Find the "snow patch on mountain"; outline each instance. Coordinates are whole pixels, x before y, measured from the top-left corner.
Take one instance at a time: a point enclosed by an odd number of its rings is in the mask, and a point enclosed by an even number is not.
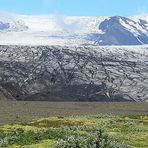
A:
[[[15,32],[24,31],[28,29],[29,28],[25,25],[24,21],[22,21],[18,19],[17,19],[16,15],[5,13],[0,13],[0,32]]]

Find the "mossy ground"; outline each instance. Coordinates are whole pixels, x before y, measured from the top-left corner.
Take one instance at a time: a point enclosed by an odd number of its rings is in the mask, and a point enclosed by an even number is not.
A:
[[[61,116],[57,117],[52,117],[41,119],[37,121],[33,121],[25,124],[17,124],[0,126],[0,147],[17,148],[22,148],[20,147],[29,148],[52,148],[56,147],[56,144],[59,139],[63,139],[66,135],[70,136],[76,133],[83,136],[90,135],[99,129],[103,129],[105,133],[109,136],[110,139],[119,143],[124,143],[127,145],[124,147],[139,148],[148,148],[148,115],[131,115],[127,116],[117,115],[98,114],[100,115],[88,116],[77,116],[65,117]]]

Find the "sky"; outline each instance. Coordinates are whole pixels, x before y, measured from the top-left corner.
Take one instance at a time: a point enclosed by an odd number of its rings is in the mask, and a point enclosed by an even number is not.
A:
[[[68,16],[113,16],[117,15],[124,16],[133,16],[139,14],[143,14],[148,12],[148,0],[0,0],[0,11],[4,12],[8,12],[22,14],[60,14]]]

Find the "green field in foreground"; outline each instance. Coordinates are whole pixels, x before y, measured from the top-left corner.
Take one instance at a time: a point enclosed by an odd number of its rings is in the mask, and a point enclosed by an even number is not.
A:
[[[0,147],[17,148],[59,148],[129,148],[148,148],[148,115],[129,115],[125,116],[123,115],[119,115],[97,114],[99,115],[89,116],[84,115],[82,116],[68,116],[70,117],[63,116],[51,117],[38,120],[26,123],[21,124],[17,124],[5,125],[0,126]]]

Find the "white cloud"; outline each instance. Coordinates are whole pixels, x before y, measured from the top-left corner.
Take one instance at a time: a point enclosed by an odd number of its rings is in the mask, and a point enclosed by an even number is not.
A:
[[[83,25],[78,22],[80,21],[76,20],[72,20],[69,18],[63,15],[57,14],[53,14],[53,18],[55,19],[53,19],[57,26],[63,30],[64,31],[80,31],[82,29]]]

